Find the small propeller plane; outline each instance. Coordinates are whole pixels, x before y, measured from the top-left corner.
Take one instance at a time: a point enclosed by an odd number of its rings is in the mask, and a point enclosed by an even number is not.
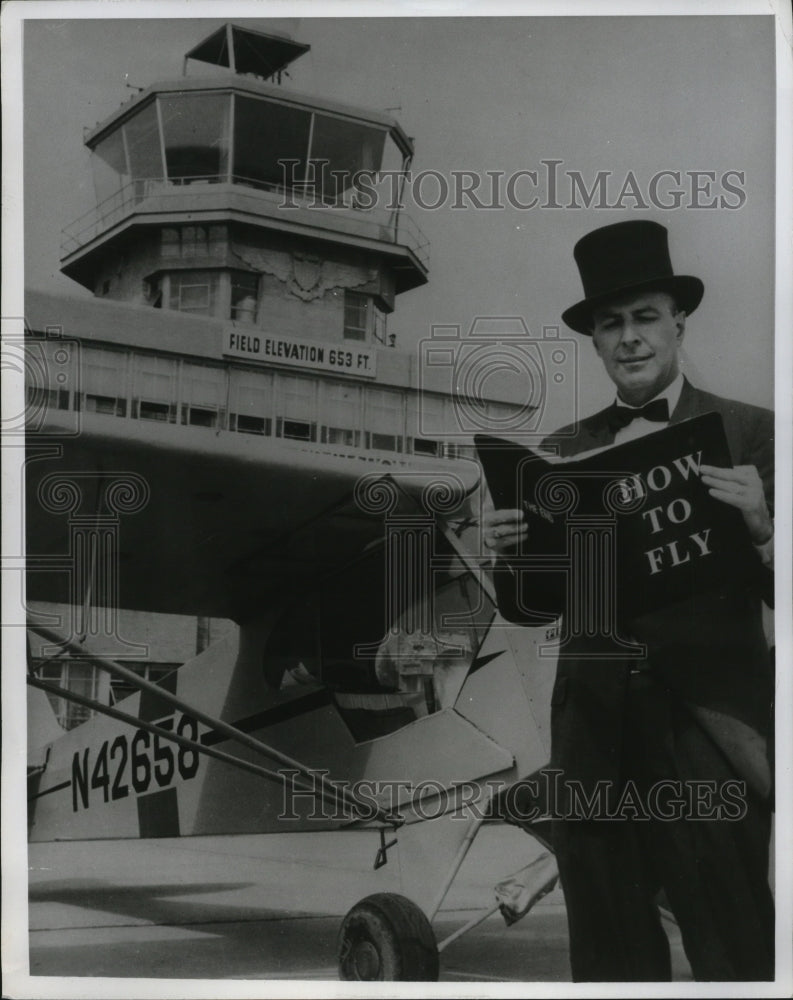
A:
[[[73,604],[87,623],[106,606],[231,618],[238,627],[156,684],[143,679],[83,628],[68,634],[32,617],[29,628],[31,710],[39,717],[40,741],[29,763],[29,840],[187,836],[370,827],[374,867],[383,866],[395,850],[408,877],[405,894],[377,893],[359,902],[342,921],[338,944],[339,976],[347,980],[436,980],[443,947],[497,910],[498,901],[441,942],[431,925],[482,823],[499,814],[500,794],[544,766],[549,758],[549,718],[558,628],[514,628],[499,617],[479,540],[479,468],[473,462],[406,456],[401,465],[369,452],[367,462],[324,446],[126,421],[100,413],[84,413],[79,434],[69,435],[63,411],[51,410],[37,440],[59,440],[58,449],[29,448],[26,470],[27,598]],[[81,657],[135,691],[116,704],[64,689],[41,676],[41,662],[67,654]],[[546,851],[524,877],[523,911],[553,887],[557,877],[555,859]],[[71,699],[91,711],[91,718],[66,733],[56,725],[47,695]],[[548,826],[539,821],[525,825],[544,844]]]

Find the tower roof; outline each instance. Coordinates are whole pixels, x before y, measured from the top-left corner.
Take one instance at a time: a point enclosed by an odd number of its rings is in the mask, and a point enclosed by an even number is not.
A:
[[[295,60],[310,50],[310,45],[295,42],[285,36],[268,34],[231,24],[226,24],[211,34],[186,53],[185,59],[192,59],[228,68],[239,73],[250,73],[267,79],[279,73]]]

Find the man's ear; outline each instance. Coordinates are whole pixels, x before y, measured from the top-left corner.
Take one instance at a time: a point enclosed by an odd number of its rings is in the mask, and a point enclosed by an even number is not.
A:
[[[599,358],[601,355],[601,349],[597,338],[592,328],[590,326],[590,334],[592,342],[596,354]]]
[[[686,321],[687,316],[685,310],[680,310],[673,316],[677,327],[677,341],[679,347],[682,343],[684,338]]]

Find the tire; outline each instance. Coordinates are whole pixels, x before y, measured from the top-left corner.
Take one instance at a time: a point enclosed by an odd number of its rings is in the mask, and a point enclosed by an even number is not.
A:
[[[407,897],[392,893],[377,893],[364,898],[349,911],[342,923],[338,938],[338,956],[339,978],[344,981],[412,981],[437,982],[439,971],[439,956],[434,934],[429,921],[423,911]]]

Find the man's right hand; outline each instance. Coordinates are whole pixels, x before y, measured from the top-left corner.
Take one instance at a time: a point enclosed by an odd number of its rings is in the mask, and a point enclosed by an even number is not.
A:
[[[482,523],[482,535],[485,546],[494,553],[499,553],[526,540],[528,533],[528,526],[525,521],[524,513],[517,509],[507,509],[495,510],[491,509],[483,512]]]

